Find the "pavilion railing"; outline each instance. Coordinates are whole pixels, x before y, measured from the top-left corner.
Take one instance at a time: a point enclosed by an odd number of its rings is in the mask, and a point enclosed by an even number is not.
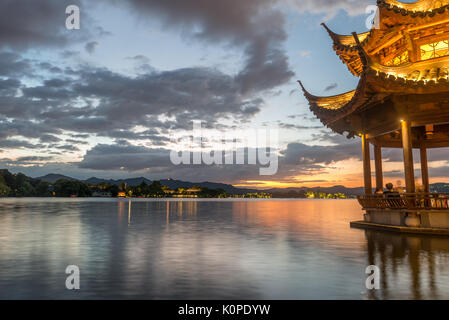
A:
[[[359,196],[358,200],[364,209],[385,209],[408,210],[449,210],[449,194],[435,193],[420,193],[408,194],[403,194],[370,195]]]

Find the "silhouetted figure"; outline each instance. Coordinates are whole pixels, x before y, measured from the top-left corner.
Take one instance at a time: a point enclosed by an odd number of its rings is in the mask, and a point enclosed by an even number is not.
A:
[[[394,191],[393,189],[394,187],[392,183],[388,183],[386,186],[387,189],[388,190],[383,193],[385,194],[387,198],[395,198],[400,196],[399,192]]]

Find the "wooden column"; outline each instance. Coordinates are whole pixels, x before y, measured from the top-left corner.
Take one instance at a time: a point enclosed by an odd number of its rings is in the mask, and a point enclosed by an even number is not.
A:
[[[415,182],[414,171],[413,156],[412,141],[410,121],[406,120],[401,121],[401,125],[402,143],[404,158],[404,166],[406,186],[406,193],[415,193]]]
[[[428,171],[428,167],[427,150],[425,146],[421,146],[420,149],[421,168],[422,182],[424,188],[424,192],[429,193],[430,193],[429,176]]]
[[[363,134],[362,137],[362,142],[363,160],[364,178],[365,194],[368,195],[372,195],[372,189],[371,172],[371,168],[370,149],[369,142],[367,139],[365,134]]]
[[[382,158],[382,151],[380,146],[375,145],[374,147],[375,155],[375,161],[376,181],[376,186],[377,190],[383,190],[383,177]]]

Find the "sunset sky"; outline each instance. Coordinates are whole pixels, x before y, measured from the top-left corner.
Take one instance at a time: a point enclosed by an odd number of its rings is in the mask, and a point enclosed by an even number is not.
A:
[[[324,128],[311,112],[296,81],[300,79],[311,93],[318,95],[333,95],[355,89],[358,79],[352,76],[333,51],[331,39],[319,23],[324,22],[337,33],[365,32],[366,6],[375,4],[375,0],[125,0],[118,1],[42,0],[2,0],[0,4],[0,167],[36,177],[55,172],[83,180],[93,176],[105,178],[145,177],[152,180],[171,178],[196,182],[209,181],[229,183],[241,186],[264,187],[323,186],[342,185],[355,188],[362,185],[361,147],[359,139],[349,140]],[[259,166],[246,164],[221,166],[189,165],[176,166],[170,163],[170,150],[183,150],[189,146],[173,139],[192,136],[192,123],[196,120],[202,120],[206,136],[225,134],[248,129],[278,129],[280,138],[277,150],[279,157],[279,170],[275,176],[259,176]],[[449,181],[448,149],[429,150],[431,183]],[[403,178],[402,156],[400,150],[384,150],[386,180],[394,182]],[[81,30],[65,30],[65,8],[71,4],[79,5],[81,12]],[[213,138],[203,142],[206,150],[214,150],[219,146]],[[419,155],[415,154],[416,169],[419,169]]]

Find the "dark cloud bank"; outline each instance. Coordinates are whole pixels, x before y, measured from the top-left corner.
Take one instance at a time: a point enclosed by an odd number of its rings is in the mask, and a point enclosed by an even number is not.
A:
[[[162,20],[165,27],[178,30],[192,38],[209,43],[219,43],[230,44],[243,49],[246,55],[245,65],[235,78],[236,84],[242,93],[255,92],[273,88],[289,81],[295,74],[289,69],[288,58],[283,48],[283,44],[287,37],[285,29],[285,16],[274,6],[280,1],[276,0],[191,0],[187,1],[183,0],[129,0],[127,1],[112,1],[119,5],[126,5],[133,9],[137,14],[144,18],[148,15],[154,18]]]
[[[94,24],[88,12],[83,11],[83,31],[75,37],[64,29],[65,7],[71,3],[85,8],[92,4],[86,1],[44,0],[38,1],[16,0],[2,0],[0,4],[0,151],[3,157],[0,162],[11,166],[51,160],[54,154],[76,152],[89,136],[111,137],[117,142],[112,145],[99,144],[88,151],[81,162],[70,164],[49,163],[47,168],[65,168],[74,173],[73,165],[83,170],[140,172],[149,168],[152,176],[163,178],[169,176],[193,180],[213,180],[229,182],[259,178],[257,166],[204,166],[196,167],[174,166],[169,163],[169,151],[165,148],[170,130],[191,129],[191,120],[196,119],[205,121],[208,127],[219,126],[222,119],[245,121],[258,113],[263,106],[262,94],[292,80],[294,75],[289,66],[287,54],[283,48],[286,39],[285,16],[278,8],[279,0],[153,0],[101,1],[124,8],[143,21],[148,18],[157,19],[167,28],[181,33],[190,40],[236,48],[244,53],[243,67],[235,74],[227,74],[213,68],[190,67],[169,71],[158,71],[150,67],[142,74],[132,77],[94,66],[61,67],[48,61],[38,61],[24,58],[24,53],[31,48],[58,49],[68,58],[75,53],[65,50],[67,44],[74,41],[82,44],[88,53],[93,54],[99,38],[107,32]],[[334,162],[353,158],[360,159],[360,147],[356,141],[343,141],[333,136],[321,136],[326,141],[334,142],[336,146],[326,147],[293,143],[280,152],[279,175],[270,178],[288,180],[298,174],[307,175],[326,171]],[[300,5],[300,10],[331,13],[340,6],[350,11],[354,1],[315,1],[291,2]],[[48,156],[24,157],[12,162],[7,156],[8,150],[19,148],[45,152]],[[131,140],[149,142],[151,147],[130,145]],[[61,132],[69,132],[74,139],[60,139]],[[148,128],[140,133],[133,130],[137,126]],[[139,60],[149,62],[145,56],[139,54]],[[29,141],[34,138],[38,138],[37,144]],[[162,121],[160,115],[170,119]]]

